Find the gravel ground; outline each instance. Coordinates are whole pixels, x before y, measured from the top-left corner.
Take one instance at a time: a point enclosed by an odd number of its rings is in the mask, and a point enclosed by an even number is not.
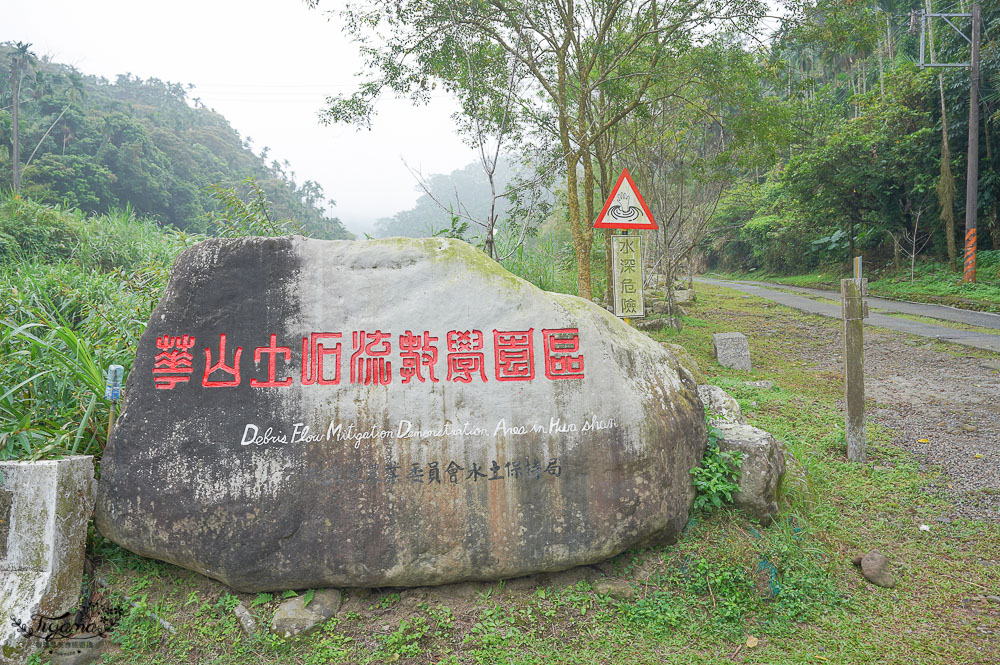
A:
[[[865,342],[866,397],[876,403],[870,411],[870,418],[899,432],[893,443],[917,454],[924,467],[939,467],[946,476],[939,484],[941,490],[953,495],[958,515],[1000,521],[1000,367],[1000,363],[995,357],[987,359],[966,354],[957,356],[938,350],[924,340],[889,334],[867,334]]]
[[[1000,521],[1000,356],[967,350],[957,345],[949,345],[950,353],[926,339],[890,331],[865,328],[865,380],[868,419],[891,428],[896,434],[893,444],[916,454],[922,470],[939,469],[944,475],[931,489],[947,493],[956,505],[956,516]],[[821,368],[840,373],[842,369],[840,328],[816,325],[810,334],[827,342],[823,346],[831,352],[815,358]]]

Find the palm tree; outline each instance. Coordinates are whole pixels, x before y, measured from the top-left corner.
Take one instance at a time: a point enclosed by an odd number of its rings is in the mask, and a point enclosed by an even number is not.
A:
[[[31,67],[38,60],[29,50],[31,43],[16,42],[11,57],[12,85],[12,147],[13,169],[13,188],[15,193],[19,193],[20,187],[19,122],[19,91],[22,68]]]

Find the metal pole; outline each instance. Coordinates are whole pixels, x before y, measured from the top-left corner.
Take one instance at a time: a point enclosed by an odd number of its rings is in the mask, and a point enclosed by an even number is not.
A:
[[[978,194],[979,119],[979,51],[980,37],[981,7],[979,2],[975,2],[972,7],[972,27],[969,134],[968,143],[968,162],[966,204],[965,256],[963,281],[972,283],[976,281],[977,216]]]

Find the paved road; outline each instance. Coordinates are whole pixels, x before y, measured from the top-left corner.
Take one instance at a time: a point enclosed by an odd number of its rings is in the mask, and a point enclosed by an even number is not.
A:
[[[1000,353],[1000,315],[970,311],[939,305],[900,302],[878,298],[868,298],[870,309],[914,314],[978,326],[997,329],[999,334],[992,334],[962,330],[893,317],[873,311],[865,321],[866,324],[890,329],[910,334],[973,347]],[[723,286],[748,293],[805,312],[840,319],[841,313],[840,304],[823,303],[795,293],[789,293],[788,290],[839,300],[839,293],[820,290],[752,282],[722,280],[706,278],[695,278],[699,282]]]

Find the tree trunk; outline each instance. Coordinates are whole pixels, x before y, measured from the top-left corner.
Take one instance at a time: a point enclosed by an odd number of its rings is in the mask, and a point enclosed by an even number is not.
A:
[[[15,56],[12,67],[12,146],[13,172],[12,181],[14,193],[18,194],[21,186],[20,177],[19,129],[19,101],[20,63],[19,59]]]

